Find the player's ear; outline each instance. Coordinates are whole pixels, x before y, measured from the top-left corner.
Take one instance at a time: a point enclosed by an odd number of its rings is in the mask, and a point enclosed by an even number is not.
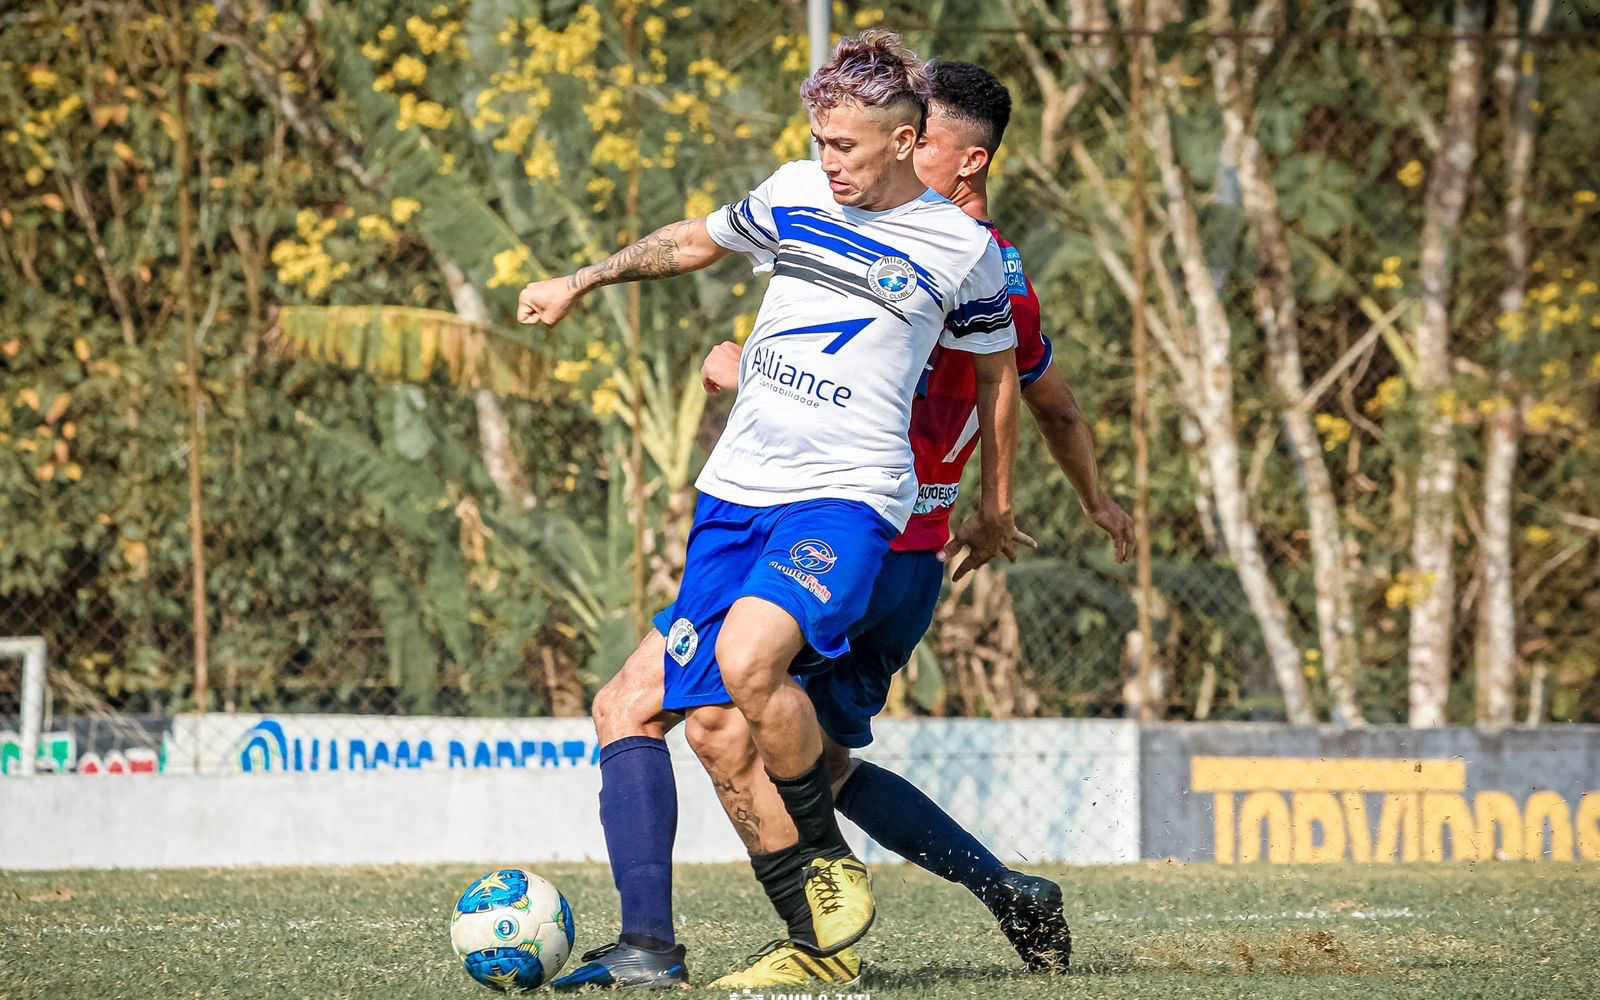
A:
[[[966,149],[959,172],[962,177],[973,177],[981,174],[991,161],[991,156],[988,150],[981,146],[971,146]]]
[[[919,133],[917,127],[909,123],[897,126],[892,135],[892,145],[896,159],[905,160],[911,157],[915,148]]]

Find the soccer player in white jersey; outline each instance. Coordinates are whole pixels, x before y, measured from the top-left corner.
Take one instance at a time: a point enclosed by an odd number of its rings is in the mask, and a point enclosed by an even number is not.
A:
[[[910,516],[917,489],[907,431],[912,400],[925,360],[936,345],[972,354],[978,383],[983,488],[967,566],[979,564],[1012,547],[1011,481],[1019,394],[1009,296],[1000,251],[986,230],[917,179],[912,156],[924,122],[929,84],[922,62],[890,32],[872,31],[840,43],[831,60],[801,87],[822,161],[787,163],[744,199],[705,218],[671,224],[597,265],[525,287],[519,301],[519,321],[555,324],[586,294],[599,285],[688,273],[740,251],[774,274],[745,350],[742,391],[697,485],[701,491],[678,599],[655,622],[665,641],[664,710],[688,714],[691,741],[696,709],[733,703],[745,717],[764,766],[797,829],[819,956],[830,957],[863,937],[875,915],[868,874],[839,833],[814,707],[787,669],[804,650],[831,659],[849,651],[847,632],[864,611],[882,558]],[[602,789],[602,824],[609,808]]]

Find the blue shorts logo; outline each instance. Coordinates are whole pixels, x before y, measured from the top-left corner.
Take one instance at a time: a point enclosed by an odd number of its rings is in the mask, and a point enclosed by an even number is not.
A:
[[[687,666],[693,659],[698,647],[698,635],[692,623],[687,618],[680,618],[673,623],[667,637],[667,653],[681,666]]]
[[[796,544],[790,551],[791,562],[797,567],[814,574],[822,574],[830,570],[837,561],[837,556],[827,543],[817,539],[807,539]]]
[[[885,256],[876,261],[868,270],[868,279],[873,292],[887,301],[898,302],[910,296],[917,288],[917,277],[911,263],[904,258],[889,256]]]

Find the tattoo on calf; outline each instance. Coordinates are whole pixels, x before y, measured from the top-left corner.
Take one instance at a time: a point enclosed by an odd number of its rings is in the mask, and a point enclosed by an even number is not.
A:
[[[744,846],[753,853],[761,851],[761,819],[755,810],[753,795],[747,791],[741,791],[733,779],[711,774],[713,786],[724,805]]]

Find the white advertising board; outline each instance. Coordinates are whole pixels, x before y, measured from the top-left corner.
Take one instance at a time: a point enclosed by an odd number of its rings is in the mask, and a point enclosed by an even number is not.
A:
[[[27,869],[418,863],[528,863],[605,860],[605,844],[598,817],[598,747],[588,719],[479,719],[336,716],[243,716],[218,713],[180,718],[172,725],[167,772],[131,782],[59,775],[8,779],[0,788],[0,868]],[[907,776],[1008,861],[1112,863],[1138,859],[1138,737],[1137,728],[1116,722],[1073,721],[887,720],[875,726],[879,739],[863,756]],[[744,861],[747,854],[718,806],[708,779],[678,732],[669,740],[680,803],[675,861],[692,863]],[[849,828],[849,836],[870,863],[896,860]]]

